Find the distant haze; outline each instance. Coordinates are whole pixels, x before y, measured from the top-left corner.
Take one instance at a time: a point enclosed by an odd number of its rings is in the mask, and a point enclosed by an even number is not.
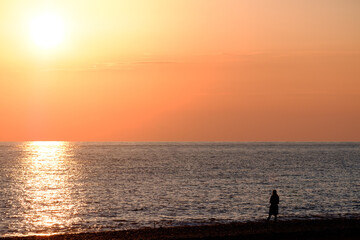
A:
[[[55,140],[84,141],[360,141],[360,1],[356,0],[166,0],[117,0],[85,1],[81,0],[35,1],[14,1],[0,1],[0,141]],[[34,45],[28,32],[28,22],[43,12],[55,13],[64,24],[64,40],[52,49],[42,49]]]

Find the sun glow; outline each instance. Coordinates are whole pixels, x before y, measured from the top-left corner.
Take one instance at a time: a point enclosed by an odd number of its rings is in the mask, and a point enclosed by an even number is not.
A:
[[[33,18],[30,22],[29,27],[30,35],[35,44],[39,47],[44,49],[48,49],[53,48],[59,45],[64,40],[65,34],[64,22],[58,15],[48,12],[50,13],[44,13],[37,16]]]

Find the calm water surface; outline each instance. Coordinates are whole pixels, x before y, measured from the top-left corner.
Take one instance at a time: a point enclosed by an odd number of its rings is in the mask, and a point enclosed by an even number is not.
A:
[[[0,143],[0,237],[5,236],[104,231],[146,227],[203,224],[211,222],[249,221],[267,218],[268,204],[272,189],[277,189],[280,196],[280,219],[334,217],[356,217],[360,215],[360,143],[83,143],[61,142],[24,142],[22,143]]]

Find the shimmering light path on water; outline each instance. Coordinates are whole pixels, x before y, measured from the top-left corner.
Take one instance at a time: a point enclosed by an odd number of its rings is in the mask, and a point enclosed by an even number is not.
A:
[[[360,143],[82,143],[60,142],[26,142],[22,143],[0,143],[0,236],[15,235],[26,235],[115,230],[157,225],[158,226],[200,224],[216,221],[220,222],[257,220],[266,218],[268,202],[272,189],[277,189],[280,196],[280,217],[285,218],[352,216],[360,216]]]

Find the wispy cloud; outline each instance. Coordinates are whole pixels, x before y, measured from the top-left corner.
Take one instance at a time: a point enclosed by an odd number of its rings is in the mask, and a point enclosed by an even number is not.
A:
[[[52,67],[44,69],[46,71],[117,71],[136,68],[136,67],[144,65],[165,65],[176,64],[180,62],[172,61],[132,61],[127,62],[123,61],[124,62],[98,62],[91,64],[79,66],[69,67]]]
[[[256,51],[241,53],[222,52],[205,55],[201,55],[184,57],[181,59],[164,59],[166,58],[159,59],[151,57],[147,57],[144,59],[140,58],[139,60],[129,61],[116,61],[98,62],[73,66],[64,66],[50,67],[43,70],[46,71],[87,71],[117,71],[137,69],[143,66],[163,66],[177,64],[190,64],[228,62],[255,62],[259,60],[265,60],[306,57],[360,57],[360,51],[320,51],[298,50],[296,51]]]

